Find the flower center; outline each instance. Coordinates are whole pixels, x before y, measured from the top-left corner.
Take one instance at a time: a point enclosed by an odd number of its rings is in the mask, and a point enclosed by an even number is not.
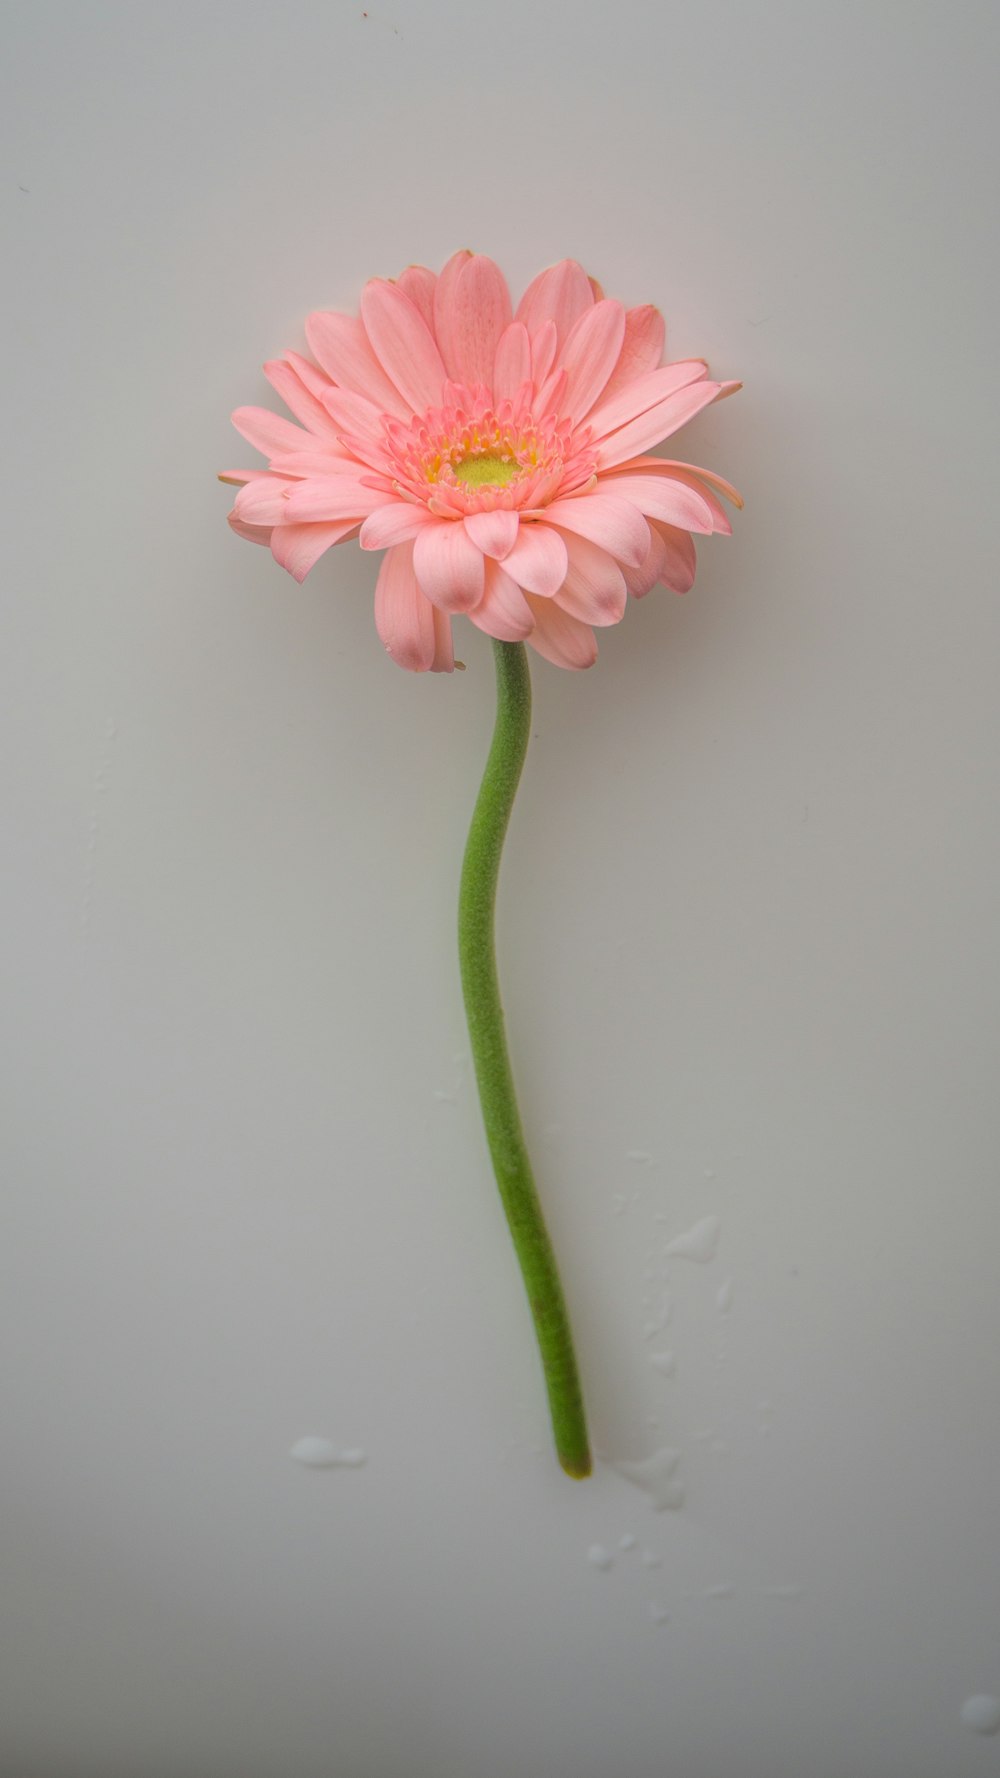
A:
[[[595,462],[590,431],[552,413],[537,419],[532,410],[533,387],[525,385],[516,403],[505,399],[495,409],[486,388],[448,385],[449,405],[414,416],[408,425],[388,416],[383,419],[387,467],[398,495],[423,503],[437,516],[458,518],[478,511],[535,509],[586,485],[594,474]]]
[[[486,454],[471,454],[452,464],[453,472],[458,481],[472,488],[507,485],[521,473],[521,465],[511,457],[502,457]]]

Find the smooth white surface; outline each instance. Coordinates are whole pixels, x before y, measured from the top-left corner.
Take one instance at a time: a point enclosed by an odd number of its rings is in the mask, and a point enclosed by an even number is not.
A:
[[[4,12],[5,490],[5,1322],[2,1778],[845,1778],[959,1778],[996,1770],[996,1748],[962,1726],[963,1701],[1000,1691],[996,726],[996,262],[992,237],[997,12],[987,4],[475,4],[22,5]],[[691,596],[652,595],[609,635],[589,676],[537,666],[535,738],[502,877],[501,961],[523,1107],[572,1305],[601,1468],[581,1487],[554,1466],[528,1320],[486,1161],[469,1077],[452,933],[458,864],[493,713],[489,644],[465,625],[455,678],[408,677],[386,659],[372,629],[373,562],[347,547],[301,589],[227,529],[215,470],[248,457],[227,423],[232,407],[272,399],[257,366],[301,338],[310,307],[355,305],[363,279],[471,245],[496,255],[517,287],[562,254],[580,257],[614,295],[664,307],[673,357],[701,354],[747,388],[683,433],[684,454],[729,474],[748,496],[733,538],[706,545]],[[658,1514],[621,1472],[676,1449],[685,1504]],[[288,1455],[303,1436],[368,1454],[364,1468],[311,1473]],[[663,1249],[711,1215],[722,1220],[717,1256],[700,1265]]]

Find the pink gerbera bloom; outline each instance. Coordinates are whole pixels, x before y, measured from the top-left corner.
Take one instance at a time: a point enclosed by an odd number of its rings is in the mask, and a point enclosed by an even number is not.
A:
[[[221,479],[241,484],[229,522],[239,535],[270,546],[275,559],[300,582],[330,546],[358,535],[361,548],[384,552],[375,593],[375,626],[391,658],[411,671],[454,669],[451,618],[460,612],[494,639],[528,642],[550,662],[572,669],[589,667],[597,656],[594,629],[620,621],[629,595],[642,598],[657,582],[684,593],[695,579],[694,534],[731,531],[714,489],[741,506],[736,490],[711,471],[645,454],[712,402],[740,388],[739,382],[711,382],[703,359],[663,364],[664,323],[656,308],[607,300],[577,262],[566,259],[534,279],[515,312],[500,268],[487,257],[460,251],[439,274],[410,266],[396,282],[373,278],[363,290],[360,318],[320,310],[306,320],[306,337],[316,363],[292,351],[263,369],[299,425],[254,406],[233,413],[235,427],[268,459],[268,469],[227,472]]]

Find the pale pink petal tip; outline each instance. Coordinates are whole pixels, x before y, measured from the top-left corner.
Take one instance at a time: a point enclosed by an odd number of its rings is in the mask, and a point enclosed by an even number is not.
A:
[[[375,590],[375,626],[391,658],[410,672],[454,672],[452,617],[459,613],[498,641],[525,641],[549,662],[575,672],[592,666],[598,652],[594,630],[618,624],[630,597],[641,599],[657,584],[684,593],[695,580],[694,535],[729,534],[732,525],[719,497],[742,509],[741,494],[715,471],[649,454],[710,404],[740,390],[739,381],[713,381],[703,358],[664,364],[664,319],[651,304],[625,308],[572,258],[547,267],[530,284],[514,309],[502,271],[489,257],[462,249],[437,274],[420,264],[365,284],[358,316],[317,310],[305,322],[312,360],[292,351],[265,364],[265,375],[293,418],[256,406],[237,408],[233,424],[266,461],[256,470],[227,469],[218,478],[238,490],[228,523],[241,538],[270,547],[276,561],[300,583],[332,546],[357,538],[363,550],[383,552]]]
[[[375,602],[376,627],[387,652],[396,663],[410,671],[423,672],[432,669],[436,661],[442,662],[438,670],[447,670],[448,641],[436,622],[434,607],[421,592],[414,572],[412,542],[392,547],[384,556],[376,585]]]
[[[242,521],[235,512],[231,511],[228,516],[228,524],[236,535],[246,540],[259,545],[270,546],[272,531],[270,527],[249,524]]]
[[[283,567],[301,584],[322,556],[328,549],[356,531],[357,525],[349,521],[345,523],[308,523],[275,525],[271,535],[271,549],[276,561]]]

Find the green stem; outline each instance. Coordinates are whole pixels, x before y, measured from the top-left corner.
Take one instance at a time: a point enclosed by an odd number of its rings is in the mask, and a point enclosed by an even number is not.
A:
[[[463,863],[459,903],[459,947],[463,993],[485,1129],[497,1181],[529,1300],[544,1370],[557,1455],[566,1474],[579,1479],[591,1473],[591,1462],[582,1397],[566,1306],[523,1135],[509,1059],[495,959],[494,918],[496,891],[502,848],[527,749],[531,716],[531,684],[524,644],[494,641],[497,688],[497,716],[491,747],[472,820]]]

